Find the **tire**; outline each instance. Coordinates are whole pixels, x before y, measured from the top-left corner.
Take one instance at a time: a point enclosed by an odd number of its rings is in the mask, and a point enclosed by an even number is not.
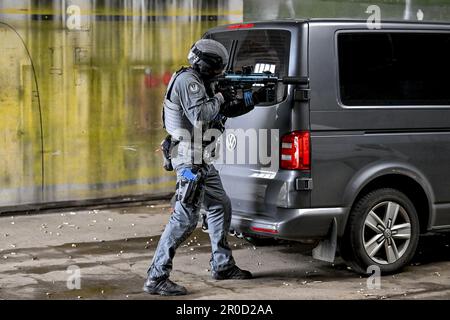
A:
[[[342,257],[351,268],[358,273],[368,276],[367,268],[374,265],[379,267],[381,274],[386,274],[398,272],[411,261],[415,253],[419,239],[420,229],[417,212],[411,200],[403,193],[398,190],[389,188],[383,188],[371,192],[359,199],[352,209],[347,223],[346,230],[340,245],[340,250]]]

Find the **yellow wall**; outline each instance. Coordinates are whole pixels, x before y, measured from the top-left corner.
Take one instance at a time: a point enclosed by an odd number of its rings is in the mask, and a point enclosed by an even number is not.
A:
[[[23,37],[35,67],[42,111],[43,139],[43,159],[41,151],[41,138],[38,103],[30,60],[18,36],[9,27],[0,24],[0,114],[2,119],[0,144],[2,167],[0,174],[0,206],[31,203],[89,199],[142,194],[155,195],[170,192],[174,189],[173,175],[165,172],[161,167],[160,154],[155,152],[164,135],[161,123],[161,104],[168,77],[181,65],[187,63],[186,56],[189,48],[209,27],[242,20],[242,1],[78,1],[4,1],[0,6],[0,21],[8,23]],[[78,5],[80,16],[64,10],[72,5]],[[80,20],[73,20],[76,15]]]

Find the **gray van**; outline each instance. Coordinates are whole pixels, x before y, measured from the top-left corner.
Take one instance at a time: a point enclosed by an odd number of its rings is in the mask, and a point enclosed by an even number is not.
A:
[[[362,20],[311,19],[237,24],[217,27],[208,31],[203,37],[216,39],[229,48],[234,43],[233,66],[237,70],[246,64],[261,69],[262,64],[279,76],[301,77],[309,80],[301,85],[280,85],[274,103],[257,106],[250,114],[227,121],[227,128],[256,129],[277,129],[280,140],[269,148],[279,153],[279,165],[275,168],[250,163],[218,165],[224,186],[233,204],[232,231],[254,239],[264,237],[291,240],[314,239],[320,244],[313,250],[313,257],[332,262],[337,251],[356,272],[365,274],[369,266],[377,265],[383,273],[396,272],[409,263],[415,253],[420,234],[450,230],[450,25],[434,23],[383,22],[380,29],[372,29]],[[234,137],[222,137],[228,142]]]

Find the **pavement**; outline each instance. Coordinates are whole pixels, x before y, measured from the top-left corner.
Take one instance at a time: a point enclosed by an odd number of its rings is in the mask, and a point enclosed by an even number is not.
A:
[[[0,216],[0,299],[174,299],[145,294],[142,289],[148,267],[162,231],[169,218],[171,210],[169,202],[162,201],[127,205],[122,207],[55,211],[31,215]],[[229,236],[229,241],[237,264],[242,268],[252,271],[255,277],[251,280],[236,280],[216,281],[211,278],[209,269],[210,247],[208,234],[198,228],[180,247],[174,260],[174,268],[171,279],[187,287],[190,294],[175,299],[222,299],[233,300],[248,299],[252,300],[269,299],[450,299],[450,236],[445,234],[422,237],[414,262],[399,274],[380,277],[380,283],[373,278],[361,277],[348,268],[339,257],[333,264],[315,260],[311,257],[312,243],[282,242],[276,245],[255,246],[244,240]]]

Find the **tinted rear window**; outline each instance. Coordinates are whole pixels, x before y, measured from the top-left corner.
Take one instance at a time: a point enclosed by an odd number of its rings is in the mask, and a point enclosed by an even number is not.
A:
[[[253,66],[254,72],[261,73],[265,71],[270,71],[281,78],[288,75],[290,43],[291,36],[289,31],[283,30],[265,30],[255,29],[253,30],[246,30],[223,32],[210,34],[205,37],[211,38],[220,42],[230,51],[232,40],[238,40],[237,44],[236,55],[233,67],[233,71],[241,71],[243,66]],[[279,84],[277,94],[277,102],[284,100],[286,93],[285,86]]]
[[[342,33],[338,35],[339,75],[341,100],[345,105],[352,106],[417,105],[450,105],[450,88],[449,84],[450,68],[450,34],[380,32],[374,33]]]

